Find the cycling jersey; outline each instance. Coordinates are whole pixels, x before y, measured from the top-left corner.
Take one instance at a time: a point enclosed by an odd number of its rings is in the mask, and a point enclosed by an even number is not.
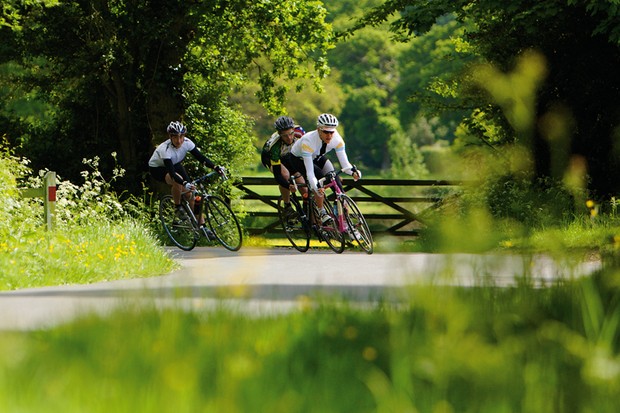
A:
[[[193,150],[197,146],[188,138],[184,138],[184,140],[178,148],[173,146],[171,140],[169,139],[160,144],[155,150],[148,163],[149,166],[154,167],[164,167],[164,159],[170,159],[173,165],[180,163],[185,157],[187,153]]]
[[[303,159],[308,182],[313,190],[317,190],[317,179],[314,172],[314,160],[332,150],[335,150],[337,156],[342,168],[350,175],[353,174],[351,170],[352,166],[349,161],[345,149],[345,142],[341,135],[336,130],[331,140],[322,151],[323,142],[320,137],[317,129],[306,134],[294,143],[290,154]]]
[[[174,147],[170,139],[166,140],[157,147],[149,160],[148,164],[154,177],[162,181],[167,172],[175,182],[181,184],[185,181],[189,180],[189,177],[180,164],[184,159],[189,151],[196,159],[211,168],[215,168],[215,164],[209,159],[201,153],[194,143],[189,138],[185,138],[179,147]]]
[[[281,138],[278,132],[273,133],[269,139],[265,143],[261,155],[261,163],[267,168],[271,169],[277,182],[282,186],[288,188],[288,183],[281,173],[281,161],[283,157],[289,153],[294,143],[297,139],[305,134],[305,132],[301,126],[296,125],[294,129],[294,136],[293,141],[290,145],[285,143]]]

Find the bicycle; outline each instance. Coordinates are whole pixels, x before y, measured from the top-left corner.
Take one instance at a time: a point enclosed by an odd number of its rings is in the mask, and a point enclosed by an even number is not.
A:
[[[309,248],[311,236],[313,232],[320,242],[326,242],[331,249],[338,254],[344,251],[344,240],[341,233],[336,228],[333,219],[324,224],[321,223],[319,210],[315,200],[313,191],[307,191],[311,194],[301,201],[297,195],[299,188],[308,187],[308,184],[298,184],[292,176],[288,181],[295,186],[296,190],[291,192],[290,199],[293,209],[291,214],[286,216],[282,205],[284,201],[280,198],[278,204],[278,211],[280,222],[287,237],[295,249],[301,252],[306,252]],[[327,212],[332,210],[330,201],[325,198],[324,203]]]
[[[335,178],[343,171],[332,171],[327,173],[325,177],[319,179],[319,187],[332,188],[335,194],[334,205],[325,195],[324,206],[331,218],[326,224],[317,225],[319,215],[317,206],[312,196],[305,211],[301,206],[295,192],[291,192],[291,202],[295,208],[295,212],[291,216],[292,220],[283,216],[283,209],[279,204],[279,216],[286,235],[293,247],[302,252],[308,251],[311,231],[315,232],[320,239],[326,241],[330,248],[337,253],[343,252],[345,245],[345,236],[355,241],[368,254],[373,254],[373,238],[366,221],[355,202],[342,191]],[[300,186],[292,178],[288,181],[296,186]]]
[[[205,214],[205,224],[199,225],[200,210],[195,214],[185,196],[189,191],[183,192],[180,212],[177,211],[172,195],[166,195],[161,198],[159,208],[159,217],[165,231],[173,243],[182,250],[189,251],[195,247],[202,235],[212,242],[213,236],[222,246],[231,251],[236,251],[240,249],[242,242],[242,232],[238,219],[228,204],[221,197],[209,193],[204,187],[204,182],[211,179],[214,175],[219,175],[217,171],[213,171],[191,182],[195,187],[194,195],[202,198],[201,205]],[[224,181],[228,179],[223,170],[220,177]]]

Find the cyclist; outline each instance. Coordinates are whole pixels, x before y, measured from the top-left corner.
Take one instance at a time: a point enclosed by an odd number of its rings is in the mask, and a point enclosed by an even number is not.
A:
[[[274,123],[274,127],[276,130],[264,144],[261,154],[261,158],[262,164],[272,172],[281,193],[284,205],[284,212],[285,216],[289,216],[293,213],[293,209],[290,203],[290,192],[295,190],[294,185],[288,183],[290,175],[288,168],[282,162],[282,157],[289,153],[294,142],[303,136],[305,132],[301,126],[296,124],[292,118],[288,116],[279,116]],[[300,175],[298,181],[300,184],[302,179]]]
[[[283,160],[290,166],[291,172],[300,172],[306,176],[309,186],[318,195],[316,199],[322,222],[326,223],[330,218],[323,206],[324,189],[317,187],[318,181],[326,172],[333,170],[333,166],[324,154],[334,149],[339,162],[345,173],[352,175],[355,181],[361,178],[363,173],[350,164],[345,149],[345,141],[336,129],[339,124],[337,119],[333,114],[323,113],[317,117],[317,129],[307,133],[294,143],[290,153]]]
[[[197,160],[221,174],[223,173],[223,167],[215,165],[212,161],[202,154],[193,142],[185,136],[187,132],[187,128],[179,121],[171,121],[167,128],[168,139],[159,145],[155,150],[148,163],[150,172],[153,178],[159,182],[163,182],[171,186],[171,191],[173,199],[177,208],[177,215],[183,216],[184,212],[181,207],[181,196],[184,191],[192,209],[194,208],[194,199],[193,192],[196,188],[191,184],[191,180],[182,164],[188,152],[192,154]],[[203,218],[200,216],[201,224],[203,224]]]

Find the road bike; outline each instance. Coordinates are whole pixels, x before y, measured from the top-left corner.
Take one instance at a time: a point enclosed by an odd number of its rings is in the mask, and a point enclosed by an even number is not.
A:
[[[300,198],[297,194],[300,188],[308,188],[308,185],[295,182],[295,180],[292,176],[288,181],[294,185],[296,190],[291,192],[290,199],[293,208],[287,212],[283,207],[283,201],[281,197],[278,204],[278,212],[280,221],[286,236],[289,240],[294,248],[301,252],[306,252],[309,248],[312,235],[314,233],[319,241],[326,242],[331,249],[337,253],[342,253],[344,249],[344,240],[342,235],[335,226],[333,218],[324,224],[321,221],[319,209],[316,203],[314,192],[309,190]],[[330,201],[324,198],[324,206],[327,212],[332,210]]]
[[[286,216],[280,198],[279,211],[279,217],[285,233],[294,248],[302,252],[308,251],[311,233],[314,232],[320,240],[325,241],[331,249],[337,253],[343,252],[347,240],[355,241],[366,253],[372,254],[374,249],[372,235],[365,219],[354,200],[344,193],[338,184],[336,178],[342,171],[337,172],[331,171],[318,181],[319,187],[330,188],[334,191],[335,197],[333,203],[325,195],[324,206],[331,218],[326,224],[320,224],[318,208],[314,200],[313,191],[309,191],[311,195],[305,208],[301,205],[295,191],[291,193],[291,202],[294,207],[293,212]],[[298,187],[306,184],[298,184],[291,178],[289,182]]]
[[[225,170],[220,173],[213,171],[191,182],[195,187],[194,194],[195,200],[201,199],[200,209],[193,210],[185,196],[192,191],[187,191],[182,194],[181,208],[176,208],[172,195],[166,195],[161,198],[159,208],[159,216],[162,226],[173,243],[182,250],[189,251],[195,247],[199,239],[203,236],[211,241],[216,240],[229,251],[236,251],[240,249],[242,242],[242,231],[238,220],[228,203],[218,196],[210,193],[204,188],[204,183],[219,174],[224,182],[227,178]],[[200,217],[204,210],[205,223],[200,225]]]

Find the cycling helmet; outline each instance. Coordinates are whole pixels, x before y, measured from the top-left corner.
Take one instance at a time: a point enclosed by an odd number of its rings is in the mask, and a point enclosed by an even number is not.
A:
[[[173,121],[168,125],[167,130],[168,134],[185,134],[187,131],[186,127],[180,122],[176,121]]]
[[[294,121],[291,117],[285,116],[279,116],[274,123],[274,127],[278,132],[281,131],[293,128],[295,127]]]
[[[337,118],[333,115],[328,113],[324,113],[320,115],[319,114],[317,121],[317,127],[330,128],[335,128],[338,126],[338,122]]]

